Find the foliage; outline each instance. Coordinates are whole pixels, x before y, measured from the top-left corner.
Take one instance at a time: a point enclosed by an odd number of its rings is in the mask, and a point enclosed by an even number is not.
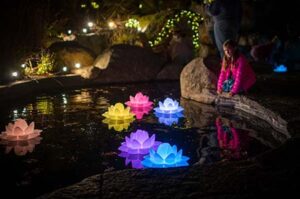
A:
[[[40,60],[38,61],[36,74],[41,75],[49,74],[49,73],[54,71],[54,65],[55,63],[54,54],[49,52],[50,51],[42,50],[40,56]]]

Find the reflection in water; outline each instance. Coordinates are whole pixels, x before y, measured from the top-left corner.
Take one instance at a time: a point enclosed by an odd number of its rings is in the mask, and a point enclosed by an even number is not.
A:
[[[168,143],[163,143],[158,146],[157,152],[150,148],[149,155],[145,156],[143,161],[142,162],[143,166],[144,166],[148,168],[163,168],[178,167],[187,166],[190,164],[187,162],[190,158],[182,155],[182,150],[181,148],[178,152],[177,150],[177,146],[175,145],[172,146]]]
[[[39,145],[42,138],[40,137],[35,137],[35,138],[27,140],[10,141],[6,140],[2,140],[0,143],[0,144],[5,145],[5,153],[8,153],[13,149],[16,155],[21,156],[26,155],[29,151],[30,153],[34,151],[35,145]]]
[[[180,113],[171,114],[167,114],[155,113],[155,115],[158,119],[159,123],[164,124],[170,126],[174,124],[177,124],[179,120],[179,118],[183,117],[183,115],[180,111]]]
[[[145,154],[130,154],[125,152],[121,152],[118,156],[124,158],[125,158],[125,165],[128,166],[131,162],[131,167],[137,169],[139,169],[144,168],[142,164],[142,160],[144,159]]]
[[[107,119],[107,118],[102,121],[102,122],[106,124],[108,124],[108,129],[114,129],[116,131],[120,132],[124,130],[128,130],[128,129],[130,125],[130,123],[134,121],[134,119],[120,120],[115,120]]]
[[[135,113],[136,119],[141,120],[144,116],[145,115],[149,114],[149,113],[152,109],[151,105],[150,107],[131,107],[131,111],[134,115]]]
[[[247,151],[246,151],[248,147],[249,141],[248,137],[245,132],[239,132],[239,130],[233,127],[233,125],[231,121],[222,120],[219,116],[216,120],[217,133],[217,137],[220,149],[221,149],[221,154],[222,158],[227,159],[241,159],[243,155],[247,155]]]

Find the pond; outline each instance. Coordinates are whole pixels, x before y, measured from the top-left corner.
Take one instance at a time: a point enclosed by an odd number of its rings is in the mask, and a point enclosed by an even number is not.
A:
[[[194,164],[211,164],[218,161],[235,161],[252,157],[281,144],[281,140],[273,137],[270,128],[260,120],[259,125],[249,122],[247,118],[236,114],[232,111],[219,110],[214,107],[186,100],[180,99],[180,86],[178,82],[162,82],[160,83],[147,83],[120,85],[106,85],[95,87],[70,90],[65,90],[32,96],[16,101],[11,101],[1,105],[0,113],[1,117],[0,132],[4,131],[7,124],[19,118],[25,119],[28,123],[34,121],[35,128],[43,130],[39,137],[27,141],[11,142],[1,142],[0,149],[1,175],[1,186],[2,194],[8,194],[12,197],[22,196],[28,198],[35,197],[72,184],[92,175],[109,171],[125,169],[141,169],[140,161],[144,158],[139,156],[132,157],[122,156],[119,149],[126,136],[130,137],[130,133],[140,130],[148,132],[150,136],[154,134],[157,141],[169,143],[177,146],[178,150],[182,149],[182,155],[189,158],[188,162],[190,166]],[[104,118],[103,113],[107,111],[108,107],[118,102],[124,103],[129,100],[129,95],[134,96],[137,92],[141,92],[153,102],[153,107],[157,107],[159,102],[168,97],[178,101],[184,109],[182,117],[160,118],[151,110],[140,119],[136,119],[128,124],[108,124],[103,122]]]

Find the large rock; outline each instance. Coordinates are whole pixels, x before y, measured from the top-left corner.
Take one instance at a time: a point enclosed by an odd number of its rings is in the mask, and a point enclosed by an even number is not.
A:
[[[65,42],[57,42],[52,44],[49,48],[51,51],[55,53],[56,57],[56,61],[57,61],[59,66],[67,66],[72,73],[81,74],[81,70],[82,70],[87,67],[89,67],[93,64],[95,55],[94,54],[91,50],[87,48],[82,46],[76,42],[71,41],[67,41]],[[81,69],[79,70],[75,68],[75,63],[80,63],[81,65]]]
[[[213,104],[215,100],[216,95],[215,94],[216,86],[217,82],[217,78],[216,74],[207,68],[203,61],[203,58],[199,57],[192,61],[187,65],[186,65],[181,74],[180,79],[181,89],[181,93],[182,97],[189,99],[192,99],[196,101],[205,103],[209,104]]]
[[[144,48],[136,46],[124,45],[116,45],[97,57],[93,65],[101,70],[100,73],[97,70],[98,76],[94,80],[95,82],[108,83],[132,82],[147,81],[156,79],[157,74],[161,69],[164,63],[163,59],[159,56],[154,53],[149,49]],[[89,76],[93,76],[92,74]]]

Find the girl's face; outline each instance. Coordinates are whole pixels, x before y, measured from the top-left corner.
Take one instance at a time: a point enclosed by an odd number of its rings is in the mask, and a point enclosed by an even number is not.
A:
[[[234,50],[233,48],[229,46],[227,46],[223,47],[223,48],[225,56],[230,58],[231,57],[233,56]]]

